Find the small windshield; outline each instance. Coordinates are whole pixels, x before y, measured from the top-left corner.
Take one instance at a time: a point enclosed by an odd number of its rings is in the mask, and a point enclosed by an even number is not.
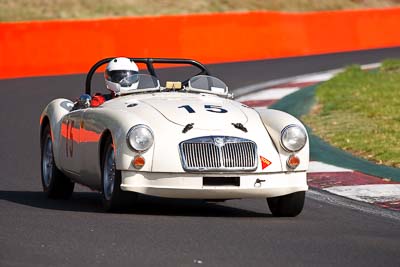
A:
[[[219,79],[215,77],[204,75],[197,75],[199,76],[192,77],[189,81],[189,89],[192,89],[204,91],[210,91],[217,94],[222,94],[224,95],[228,93],[228,88],[226,84],[222,81]]]
[[[133,92],[137,90],[152,89],[160,89],[160,85],[159,80],[155,77],[151,75],[145,74],[133,74],[125,77],[119,81],[117,82],[119,83],[121,87],[123,87],[127,88],[131,90],[133,89],[135,90],[131,92]]]

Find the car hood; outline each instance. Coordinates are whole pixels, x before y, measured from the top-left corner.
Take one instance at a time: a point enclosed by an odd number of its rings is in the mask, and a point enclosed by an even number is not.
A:
[[[221,98],[216,96],[205,94],[173,93],[166,95],[157,95],[150,97],[140,99],[139,101],[152,107],[168,120],[176,124],[183,126],[193,123],[193,128],[202,129],[211,129],[215,130],[219,129],[223,129],[227,127],[232,127],[232,123],[238,123],[245,124],[248,120],[247,116],[242,110],[241,104],[228,99]]]
[[[112,120],[115,127],[116,135],[120,134],[124,138],[127,131],[133,126],[139,124],[148,125],[153,131],[155,138],[154,150],[152,156],[152,171],[161,172],[183,172],[179,151],[176,146],[183,141],[206,136],[221,136],[241,138],[253,141],[257,144],[258,158],[259,162],[256,172],[282,172],[282,166],[280,156],[259,115],[256,111],[236,101],[208,94],[199,94],[175,92],[142,94],[120,97],[108,101],[92,112],[108,114],[108,120]],[[193,123],[193,129],[184,131],[186,125]],[[231,123],[240,123],[245,127],[234,127]],[[265,167],[261,161],[265,159],[270,164]],[[102,116],[96,116],[97,121]],[[109,121],[103,123],[109,125]],[[172,127],[171,123],[178,127]]]

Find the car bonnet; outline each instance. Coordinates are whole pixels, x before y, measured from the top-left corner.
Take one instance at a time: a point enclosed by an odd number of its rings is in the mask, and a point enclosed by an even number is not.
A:
[[[199,129],[213,129],[211,130],[223,129],[226,127],[232,127],[231,123],[238,123],[245,124],[248,119],[242,109],[241,105],[231,100],[212,95],[206,94],[173,93],[172,93],[165,95],[165,94],[142,99],[141,101],[151,106],[158,111],[168,120],[176,124],[184,126],[193,123],[193,127]]]

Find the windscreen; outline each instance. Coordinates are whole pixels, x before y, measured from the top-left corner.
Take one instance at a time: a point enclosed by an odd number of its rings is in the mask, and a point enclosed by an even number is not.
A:
[[[145,74],[136,74],[138,82],[138,86],[137,89],[158,89],[160,88],[160,84],[159,80],[155,77],[151,75]]]
[[[228,92],[228,88],[226,84],[222,81],[219,79],[215,77],[204,75],[197,75],[199,76],[192,77],[189,81],[189,87],[190,89],[194,89],[210,91],[217,94],[227,94]]]

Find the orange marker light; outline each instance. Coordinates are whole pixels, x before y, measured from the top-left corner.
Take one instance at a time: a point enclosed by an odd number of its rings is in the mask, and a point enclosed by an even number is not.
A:
[[[144,166],[145,162],[145,160],[142,156],[138,155],[133,159],[132,163],[135,169],[140,169]]]
[[[287,166],[291,169],[295,169],[300,163],[300,158],[295,155],[290,155],[288,159],[287,160]]]

